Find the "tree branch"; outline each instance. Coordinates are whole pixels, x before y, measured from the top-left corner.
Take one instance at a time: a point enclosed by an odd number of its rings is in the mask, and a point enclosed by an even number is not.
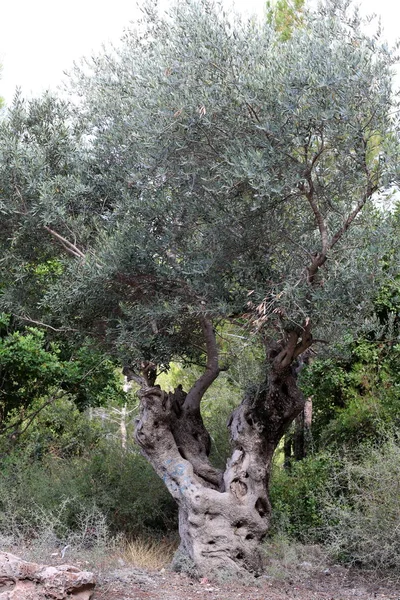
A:
[[[207,390],[218,376],[221,370],[219,366],[218,355],[218,351],[215,334],[212,323],[207,317],[201,317],[201,324],[206,344],[207,358],[206,370],[195,383],[187,394],[184,404],[184,409],[199,409],[202,397]]]
[[[311,332],[311,321],[309,317],[307,317],[304,325],[303,332],[301,338],[301,342],[298,343],[296,347],[293,355],[293,359],[295,359],[311,346],[314,341]]]
[[[295,359],[312,345],[313,341],[311,330],[311,321],[308,316],[303,327],[303,332],[299,335],[298,331],[293,330],[288,333],[287,341],[285,345],[274,360],[274,366],[278,369],[283,369],[291,364]]]
[[[20,315],[13,313],[12,314],[14,317],[35,325],[41,326],[56,332],[77,332],[78,330],[76,329],[63,327],[61,328],[56,328],[50,325],[43,322],[32,319],[27,316],[23,315]]]
[[[340,239],[350,226],[354,220],[361,211],[367,201],[373,194],[377,190],[377,186],[372,183],[371,176],[367,161],[367,157],[368,143],[364,136],[362,139],[363,151],[363,155],[362,159],[364,172],[366,176],[367,188],[365,193],[352,212],[348,216],[342,227],[334,234],[329,245],[330,250]]]
[[[317,256],[309,270],[313,270],[313,266],[317,269],[325,262],[327,252],[329,248],[328,241],[328,231],[325,220],[315,199],[314,193],[315,191],[312,173],[314,167],[325,150],[325,145],[323,133],[321,130],[321,144],[319,148],[312,158],[310,163],[308,163],[308,144],[305,148],[305,156],[308,164],[304,174],[308,185],[308,191],[304,184],[300,184],[300,189],[304,194],[312,210],[320,233],[321,241],[321,251]]]
[[[352,212],[351,212],[342,226],[333,236],[329,244],[329,249],[332,249],[334,246],[340,239],[350,226],[354,220],[361,211],[367,201],[372,195],[376,191],[377,187],[372,185],[369,181],[367,190]]]
[[[67,251],[71,254],[79,258],[85,259],[85,255],[78,247],[49,227],[45,225],[44,228],[48,232],[59,241],[66,251]]]
[[[288,333],[288,338],[286,344],[276,357],[275,356],[274,363],[275,367],[281,369],[286,367],[290,365],[292,361],[294,352],[298,341],[298,334],[293,330]]]
[[[321,255],[325,256],[327,252],[328,248],[328,233],[325,221],[321,212],[315,200],[314,195],[314,187],[311,175],[311,172],[307,178],[309,186],[309,190],[304,193],[311,207],[315,217],[317,223],[321,238]]]

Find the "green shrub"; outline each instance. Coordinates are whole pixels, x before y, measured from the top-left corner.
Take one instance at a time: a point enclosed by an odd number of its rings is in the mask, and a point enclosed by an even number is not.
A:
[[[323,453],[316,456],[309,457],[299,462],[294,463],[289,471],[285,470],[280,467],[275,467],[271,484],[270,495],[272,506],[272,522],[271,533],[288,535],[304,543],[317,542],[323,539],[324,521],[326,517],[324,510],[326,491],[332,470],[337,467],[337,459],[327,453]]]
[[[357,447],[352,454],[338,455],[323,453],[294,464],[290,472],[276,467],[271,484],[271,497],[273,510],[271,535],[287,535],[304,543],[322,543],[334,559],[366,568],[384,570],[391,569],[400,570],[400,442],[396,436],[391,435],[380,445],[367,443]]]
[[[346,489],[337,499],[330,494],[326,495],[324,511],[327,516],[326,541],[333,556],[362,567],[382,570],[393,569],[400,573],[400,444],[398,439],[391,437],[380,447],[366,445],[358,450],[359,461],[355,462],[348,457],[344,458],[341,470],[342,480],[346,480]]]
[[[106,440],[83,456],[63,458],[50,454],[40,460],[28,458],[20,451],[4,458],[1,463],[2,475],[0,482],[0,533],[17,537],[34,537],[40,534],[44,513],[49,521],[54,523],[54,538],[64,540],[82,528],[82,522],[95,512],[100,522],[103,517],[111,534],[123,533],[129,537],[151,531],[162,533],[176,528],[176,505],[161,481],[141,455],[134,449],[125,452],[116,444]]]
[[[123,532],[130,536],[141,534],[149,530],[160,532],[166,532],[177,527],[177,512],[176,505],[163,483],[146,460],[142,457],[136,448],[132,447],[127,451],[123,451],[120,445],[108,442],[99,446],[86,462],[78,461],[76,465],[76,471],[83,497],[92,499],[108,517],[108,521],[112,530],[118,532]]]
[[[47,406],[43,399],[34,402],[30,408],[37,413],[31,424],[17,439],[13,449],[13,454],[23,456],[25,460],[31,461],[38,460],[49,455],[60,458],[67,458],[82,455],[90,451],[98,442],[102,431],[99,423],[88,419],[86,414],[81,412],[77,407],[74,400],[64,394],[61,398],[53,399]],[[0,436],[0,446],[6,453],[10,451],[10,444],[7,436]]]
[[[396,429],[400,424],[400,381],[399,376],[400,368],[400,344],[393,344],[393,340],[371,341],[361,338],[356,341],[351,341],[340,349],[340,357],[314,360],[301,374],[302,387],[305,395],[313,397],[313,441],[316,448],[341,448],[347,445],[349,449],[368,440],[373,442],[383,439],[386,430],[391,428]]]

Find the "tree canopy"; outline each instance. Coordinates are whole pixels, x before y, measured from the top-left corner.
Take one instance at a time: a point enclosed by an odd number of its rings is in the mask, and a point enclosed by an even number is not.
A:
[[[329,2],[316,14],[307,12],[305,24],[284,41],[270,23],[241,22],[209,2],[188,2],[163,17],[148,7],[138,27],[127,32],[121,46],[86,62],[73,76],[73,93],[81,98],[77,109],[49,97],[26,103],[17,98],[1,128],[1,176],[2,230],[4,281],[2,300],[4,308],[23,316],[44,318],[55,324],[88,330],[135,355],[164,363],[174,356],[195,354],[199,315],[204,311],[216,319],[236,318],[276,326],[302,325],[306,316],[333,335],[341,320],[347,327],[357,313],[364,319],[369,297],[363,290],[377,271],[376,252],[368,254],[363,242],[368,216],[359,217],[375,193],[397,181],[395,167],[397,113],[391,85],[393,58],[386,45],[363,34],[361,17],[346,10],[346,3]],[[47,277],[38,284],[37,264],[51,264]],[[352,224],[353,232],[344,244],[343,237]],[[316,276],[320,282],[311,289],[309,284]]]

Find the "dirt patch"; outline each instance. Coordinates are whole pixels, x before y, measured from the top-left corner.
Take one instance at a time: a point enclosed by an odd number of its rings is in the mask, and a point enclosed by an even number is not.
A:
[[[219,583],[203,579],[197,582],[183,575],[166,571],[152,572],[128,567],[104,573],[100,579],[93,600],[197,600],[201,599],[220,600],[344,600],[356,598],[362,600],[400,600],[400,586],[377,581],[363,574],[355,573],[339,567],[324,570],[319,573],[308,574],[306,570],[291,580],[280,581],[269,576],[263,576],[246,585],[238,583]]]
[[[212,581],[205,578],[198,581],[161,567],[144,568],[151,564],[139,566],[132,558],[131,552],[126,552],[126,548],[113,548],[78,552],[71,548],[67,550],[67,556],[63,557],[49,547],[23,547],[9,549],[26,559],[53,565],[59,565],[66,561],[84,570],[93,571],[97,583],[92,600],[351,600],[400,600],[400,573],[385,579],[375,573],[346,568],[340,565],[332,565],[320,547],[275,542],[266,549],[265,576],[249,580],[246,584],[226,581]],[[172,556],[172,550],[165,544],[165,566]]]

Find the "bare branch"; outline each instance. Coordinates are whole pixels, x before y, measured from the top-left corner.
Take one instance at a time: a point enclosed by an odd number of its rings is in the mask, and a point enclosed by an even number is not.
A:
[[[206,370],[195,383],[188,393],[184,403],[184,409],[199,409],[202,397],[207,390],[218,376],[221,370],[219,366],[218,355],[218,351],[215,334],[212,323],[207,317],[201,317],[201,324],[206,344],[207,358]]]
[[[85,254],[74,244],[49,227],[44,225],[44,229],[50,233],[54,237],[59,241],[64,248],[66,250],[73,255],[79,258],[85,259]]]
[[[43,322],[32,319],[29,317],[25,315],[20,315],[13,313],[11,314],[18,319],[49,329],[56,332],[63,332],[67,331],[72,332],[77,332],[78,330],[76,329],[63,327],[59,328],[56,328],[50,325]]]
[[[246,106],[249,112],[250,116],[255,118],[258,123],[260,123],[261,122],[256,112],[249,102],[246,101]]]

